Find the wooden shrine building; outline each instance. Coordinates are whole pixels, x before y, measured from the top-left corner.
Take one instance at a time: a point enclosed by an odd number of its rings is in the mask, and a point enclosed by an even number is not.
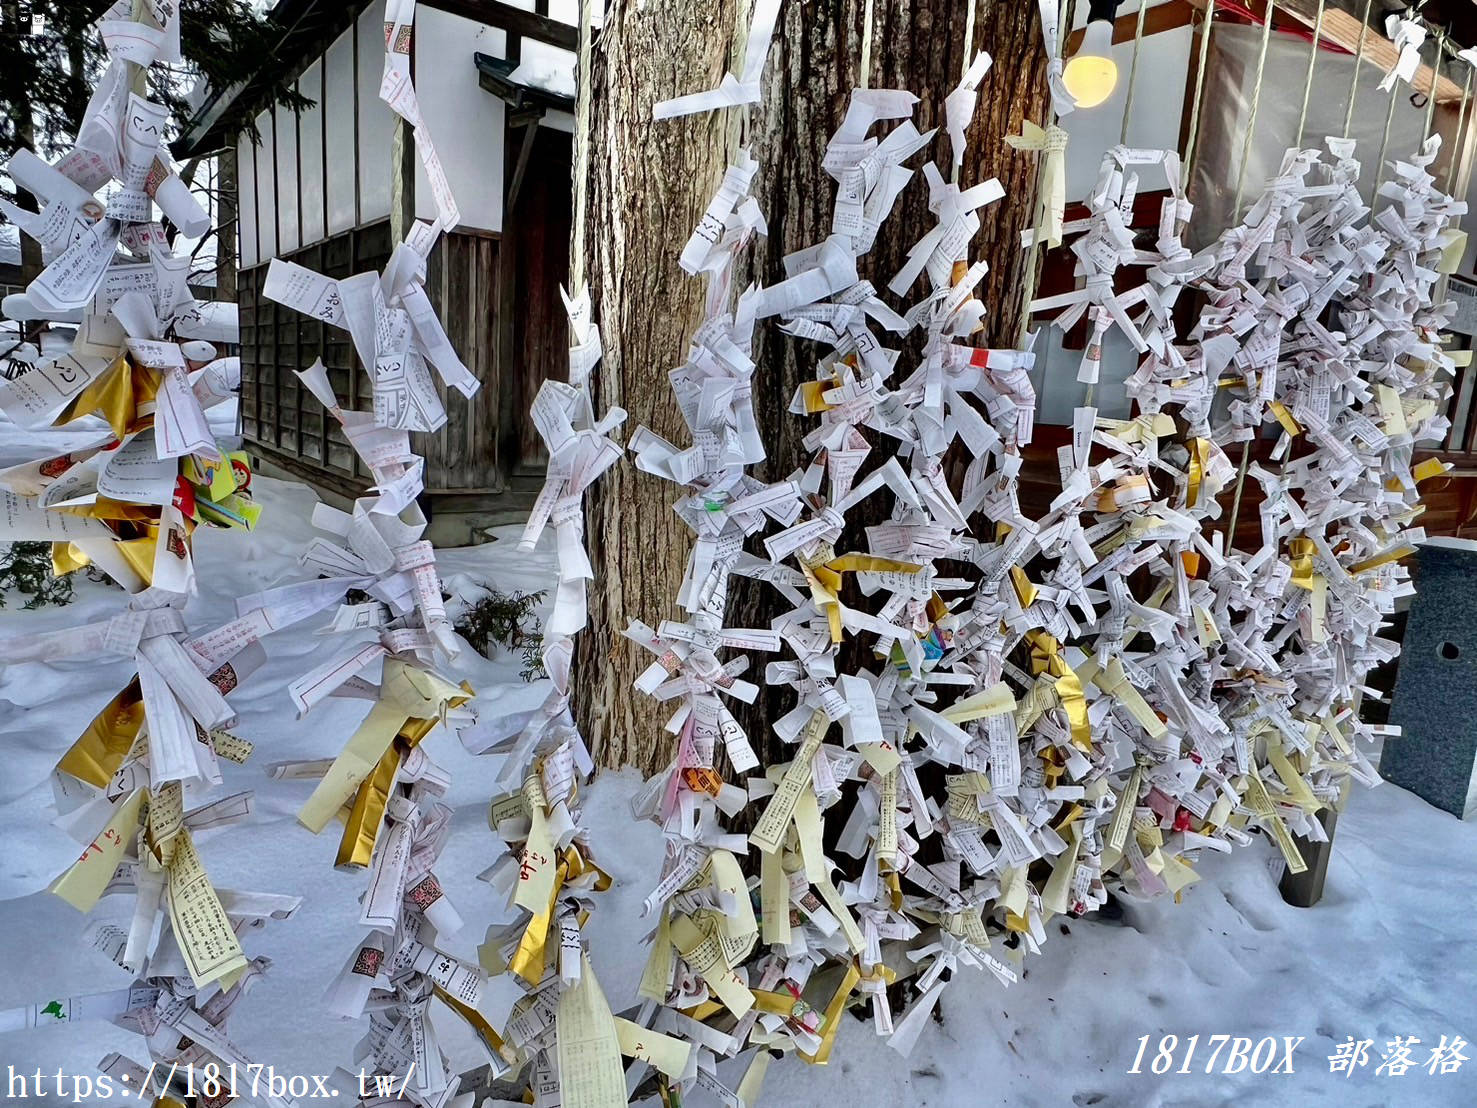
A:
[[[542,445],[526,415],[541,380],[566,373],[566,330],[559,290],[568,270],[577,3],[525,0],[527,8],[491,0],[422,0],[417,9],[412,65],[417,91],[464,222],[442,238],[428,260],[427,290],[457,351],[484,386],[470,401],[453,392],[446,397],[448,424],[436,433],[417,436],[416,449],[427,457],[426,499],[438,542],[465,543],[483,526],[525,511],[543,481]],[[377,98],[382,69],[384,0],[278,0],[268,17],[282,29],[281,47],[259,75],[235,88],[211,91],[173,151],[180,158],[220,153],[226,192],[236,177],[235,283],[241,318],[242,428],[250,450],[264,463],[340,499],[362,495],[368,477],[335,423],[293,375],[321,356],[338,394],[357,408],[369,407],[369,381],[357,367],[348,333],[312,321],[261,296],[269,262],[279,256],[337,278],[380,268],[415,218],[435,219],[434,205],[407,127]],[[313,104],[305,110],[256,111],[265,87],[286,80]],[[236,121],[254,118],[256,135]]]

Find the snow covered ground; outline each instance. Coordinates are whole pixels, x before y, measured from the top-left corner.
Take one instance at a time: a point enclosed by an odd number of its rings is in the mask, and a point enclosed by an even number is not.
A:
[[[1324,901],[1312,911],[1290,908],[1275,890],[1281,863],[1266,844],[1201,863],[1205,880],[1185,891],[1183,903],[1130,904],[1121,922],[1053,921],[1044,953],[1025,962],[1022,982],[1006,990],[992,976],[971,970],[943,995],[942,1016],[906,1060],[877,1042],[868,1023],[848,1017],[830,1066],[815,1069],[789,1059],[770,1069],[765,1104],[960,1105],[1477,1104],[1477,1053],[1453,1075],[1375,1075],[1388,1039],[1415,1035],[1418,1066],[1443,1034],[1477,1041],[1477,831],[1389,784],[1357,795],[1339,825]],[[312,783],[268,781],[261,767],[276,760],[333,756],[360,720],[362,703],[330,701],[296,721],[284,685],[314,662],[324,643],[308,625],[268,639],[269,664],[231,697],[256,752],[244,768],[225,764],[228,789],[256,791],[256,810],[248,825],[199,836],[202,856],[217,885],[301,895],[305,902],[296,916],[247,937],[247,953],[271,956],[274,968],[231,1018],[231,1037],[252,1057],[288,1073],[325,1074],[349,1062],[363,1026],[325,1016],[318,1000],[353,939],[363,873],[332,870],[337,835],[311,836],[294,818]],[[78,851],[51,823],[49,774],[58,756],[131,673],[121,658],[0,667],[0,935],[0,1009],[125,985],[128,976],[82,944],[83,917],[41,889]],[[632,999],[645,955],[639,911],[662,856],[658,829],[631,821],[628,804],[638,779],[630,770],[600,776],[585,806],[602,862],[617,880],[591,926],[595,968],[614,1007]],[[258,533],[198,532],[196,554],[202,591],[187,613],[192,628],[207,629],[231,616],[233,596],[300,577],[294,559],[308,536],[313,494],[300,485],[257,478],[266,511]],[[453,736],[437,731],[427,749],[453,773],[454,832],[437,869],[468,926],[448,946],[471,957],[485,927],[508,913],[475,877],[500,851],[485,819],[495,763],[467,755]],[[111,1049],[144,1057],[139,1040],[104,1023],[0,1034],[0,1083],[12,1072],[88,1072]],[[454,592],[487,580],[504,590],[542,588],[552,579],[553,551],[547,543],[531,558],[517,554],[515,528],[501,528],[490,546],[441,552],[441,571]],[[1208,1035],[1299,1037],[1292,1075],[1204,1074]],[[544,689],[520,681],[516,655],[486,661],[467,650],[459,671],[479,690],[483,712],[518,711],[540,702]],[[118,590],[82,581],[72,606],[35,612],[0,609],[0,637],[105,618],[123,606]],[[1202,1036],[1189,1074],[1151,1075],[1149,1065],[1162,1035]],[[482,1064],[481,1053],[453,1016],[442,1012],[435,1022],[460,1069]],[[1368,1065],[1348,1076],[1330,1074],[1328,1058],[1347,1037],[1374,1040]],[[1143,1035],[1150,1037],[1139,1075],[1128,1073]]]

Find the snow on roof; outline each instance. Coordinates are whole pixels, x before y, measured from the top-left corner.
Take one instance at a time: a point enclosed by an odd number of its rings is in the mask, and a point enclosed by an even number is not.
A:
[[[523,61],[508,77],[512,81],[559,95],[573,97],[576,93],[574,57],[563,51],[557,51],[571,59],[566,65],[551,58],[530,58]]]

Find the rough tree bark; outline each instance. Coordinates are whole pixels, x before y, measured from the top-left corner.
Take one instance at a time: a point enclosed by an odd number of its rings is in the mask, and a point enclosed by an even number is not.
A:
[[[785,0],[758,105],[686,120],[653,123],[650,105],[670,95],[714,87],[729,66],[749,17],[747,0],[614,0],[593,51],[588,138],[590,143],[583,259],[602,328],[606,356],[594,386],[601,411],[618,403],[630,413],[627,433],[641,423],[682,445],[687,438],[665,374],[680,361],[701,310],[702,283],[681,273],[675,258],[739,146],[741,113],[747,114],[745,139],[761,166],[754,186],[770,229],[753,254],[751,277],[767,284],[782,278],[782,255],[825,238],[829,230],[836,185],[820,166],[826,141],[844,117],[850,90],[860,82],[864,0]],[[1005,148],[1003,135],[1019,131],[1022,117],[1041,121],[1045,103],[1045,61],[1035,5],[1019,0],[875,0],[870,85],[915,91],[920,130],[942,123],[943,100],[977,50],[987,49],[996,61],[982,88],[961,184],[999,177],[1007,198],[988,209],[970,255],[991,265],[981,296],[991,308],[981,345],[1011,345],[1018,331],[1023,256],[1018,233],[1030,223],[1036,161]],[[630,762],[649,774],[665,765],[675,748],[660,726],[665,712],[630,687],[650,658],[619,634],[633,617],[651,624],[679,616],[674,603],[692,537],[671,511],[672,486],[625,463],[608,473],[587,497],[587,534],[597,580],[590,597],[590,627],[580,640],[574,699],[580,724],[598,759],[611,767]],[[786,413],[789,398],[800,380],[810,379],[817,350],[763,325],[756,336],[755,408],[769,460],[755,472],[772,481],[796,468],[807,423]],[[920,173],[863,263],[863,274],[883,290],[910,247],[933,223]],[[734,580],[729,624],[767,626],[773,597]],[[942,131],[928,154],[947,169],[948,147]],[[974,44],[964,43],[968,2],[977,3]]]
[[[690,331],[701,310],[702,287],[677,266],[677,256],[727,164],[727,113],[653,123],[652,104],[679,93],[714,87],[728,68],[740,0],[613,0],[593,50],[587,133],[577,137],[589,144],[583,264],[601,329],[605,355],[592,386],[599,412],[618,405],[627,410],[626,436],[642,423],[675,442],[686,434],[665,375],[681,361]],[[590,626],[578,639],[575,704],[583,734],[604,764],[656,768],[666,747],[658,713],[630,684],[646,663],[621,633],[635,617],[654,623],[671,614],[685,565],[690,533],[670,509],[670,485],[638,471],[627,461],[607,472],[587,498],[587,540],[597,580],[589,595]]]

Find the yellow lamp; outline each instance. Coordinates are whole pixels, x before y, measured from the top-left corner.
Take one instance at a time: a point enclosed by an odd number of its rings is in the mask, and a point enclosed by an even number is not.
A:
[[[1064,83],[1078,108],[1093,108],[1105,102],[1116,87],[1118,73],[1116,64],[1111,57],[1113,18],[1117,5],[1116,0],[1094,0],[1082,41],[1077,52],[1065,65],[1062,76]]]

